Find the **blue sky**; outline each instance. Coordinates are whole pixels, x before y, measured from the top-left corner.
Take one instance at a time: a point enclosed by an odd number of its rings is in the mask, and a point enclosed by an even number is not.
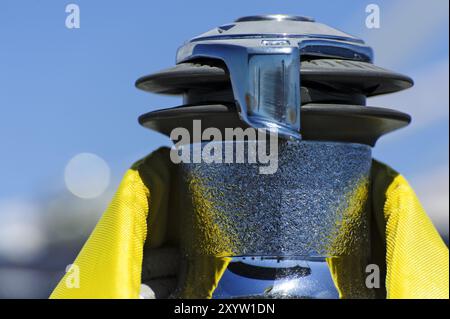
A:
[[[448,0],[399,0],[369,1],[347,0],[335,1],[325,0],[303,1],[285,0],[207,1],[203,0],[127,1],[43,1],[3,0],[0,6],[0,178],[0,202],[37,200],[48,193],[64,190],[64,169],[70,159],[78,153],[89,152],[97,154],[109,164],[113,177],[110,189],[116,188],[122,174],[135,161],[168,140],[139,126],[136,119],[140,114],[163,107],[179,105],[179,99],[148,94],[134,89],[134,82],[138,77],[174,65],[176,48],[186,40],[216,26],[232,21],[241,16],[265,13],[284,13],[310,16],[319,21],[363,38],[374,47],[377,64],[412,76],[416,81],[415,89],[400,94],[369,100],[369,104],[399,109],[413,115],[413,123],[409,128],[381,139],[373,152],[376,157],[388,163],[401,172],[411,181],[434,220],[448,224]],[[81,29],[70,30],[65,27],[65,6],[71,2],[79,5],[81,12]],[[368,30],[365,25],[366,7],[370,3],[377,3],[381,9],[381,28]]]

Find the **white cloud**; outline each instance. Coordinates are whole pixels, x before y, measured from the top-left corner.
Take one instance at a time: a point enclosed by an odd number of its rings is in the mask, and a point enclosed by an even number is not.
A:
[[[411,184],[415,185],[415,190],[423,206],[439,231],[444,234],[449,234],[449,169],[448,165],[444,165],[436,168],[428,173],[411,179]]]
[[[446,34],[446,30],[448,30],[448,18],[449,2],[445,0],[398,0],[389,2],[389,6],[381,8],[381,29],[368,29],[363,38],[366,39],[368,44],[374,48],[376,61],[377,64],[386,67],[395,68],[407,62],[421,54],[426,53],[429,46],[430,41],[438,39]],[[422,59],[419,63],[423,63]]]
[[[25,262],[33,259],[41,253],[46,244],[46,237],[38,215],[39,207],[32,202],[19,199],[0,200],[0,256],[9,260],[17,262]]]

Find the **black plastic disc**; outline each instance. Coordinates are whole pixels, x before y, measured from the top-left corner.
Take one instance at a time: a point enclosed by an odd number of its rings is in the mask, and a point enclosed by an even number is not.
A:
[[[337,141],[359,143],[374,146],[377,140],[383,135],[406,126],[411,122],[410,115],[390,109],[374,107],[367,107],[356,105],[316,104],[308,104],[301,107],[301,133],[304,140]],[[194,119],[201,119],[202,129],[213,127],[220,129],[224,133],[224,128],[248,128],[247,124],[241,121],[234,106],[221,104],[209,104],[207,105],[188,105],[167,109],[160,110],[144,114],[139,117],[139,123],[148,128],[169,136],[173,128],[182,127],[192,131]]]
[[[355,92],[363,94],[368,97],[383,94],[396,92],[413,86],[413,80],[406,76],[381,68],[369,63],[357,61],[329,59],[316,59],[301,62],[301,86],[314,88],[318,86],[341,92]],[[225,69],[220,67],[193,63],[186,63],[137,79],[136,86],[140,89],[154,93],[171,94],[181,94],[191,89],[214,89],[230,87],[230,79]]]

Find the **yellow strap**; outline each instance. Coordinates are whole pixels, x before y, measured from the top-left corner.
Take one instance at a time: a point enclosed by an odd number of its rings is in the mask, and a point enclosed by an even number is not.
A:
[[[388,298],[449,298],[449,251],[419,202],[413,190],[402,176],[398,175],[386,191],[386,200],[384,208],[384,214],[386,222],[386,240],[387,250],[386,259],[387,267],[386,286]]]
[[[423,209],[415,193],[404,178],[388,166],[373,160],[371,182],[370,210],[373,218],[372,229],[372,249],[373,261],[385,270],[386,298],[449,298],[449,252],[435,228]],[[360,276],[367,264],[361,264],[357,255],[352,258],[328,258],[327,260],[333,280],[341,298],[353,298],[358,295],[359,290],[364,291],[364,277]],[[383,297],[373,289],[374,297]]]
[[[146,222],[148,207],[149,190],[142,182],[138,172],[134,170],[128,170],[125,175],[114,198],[76,259],[74,263],[75,267],[65,275],[53,292],[50,298],[138,298],[140,289],[143,248],[147,230]],[[79,286],[73,277],[79,275]]]
[[[125,175],[114,198],[75,261],[73,270],[67,273],[52,293],[51,298],[139,298],[143,249],[147,234],[147,222],[152,230],[149,235],[147,241],[150,247],[157,247],[164,243],[167,226],[167,204],[170,185],[170,174],[167,162],[167,149],[154,152],[145,159],[135,164]],[[404,178],[383,164],[374,161],[374,199],[378,199],[374,214],[384,214],[386,246],[387,251],[386,258],[387,271],[386,286],[388,298],[449,298],[449,261],[448,250],[418,201],[413,191]],[[229,261],[227,257],[218,262],[202,263],[193,267],[212,277],[207,287],[197,286],[199,291],[189,293],[206,297],[210,297]],[[79,287],[76,280],[72,277],[79,275]],[[153,192],[151,202],[149,189]],[[192,278],[198,278],[196,271]],[[147,216],[149,210],[153,213]]]

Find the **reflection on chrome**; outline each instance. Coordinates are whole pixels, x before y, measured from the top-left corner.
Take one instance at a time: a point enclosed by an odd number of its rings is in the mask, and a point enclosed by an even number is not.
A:
[[[255,257],[237,257],[232,259],[213,294],[213,297],[220,298],[230,298],[234,297],[245,298],[338,298],[339,296],[331,277],[324,259],[312,260],[290,259]]]
[[[227,257],[198,256],[194,258],[187,258],[186,265],[186,273],[172,297],[179,298],[215,298],[219,299],[238,298],[285,298],[308,299],[315,298],[326,299],[349,298],[375,298],[377,293],[364,285],[365,271],[364,261],[357,257],[339,257],[333,258],[313,257],[288,257],[284,258],[255,256]]]

